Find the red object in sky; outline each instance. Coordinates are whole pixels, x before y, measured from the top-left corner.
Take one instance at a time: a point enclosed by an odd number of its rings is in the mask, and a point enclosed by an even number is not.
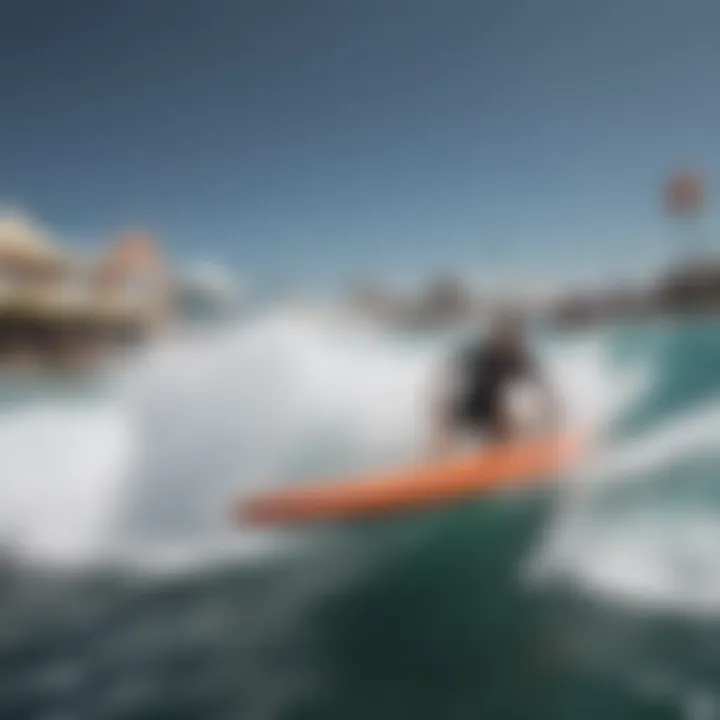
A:
[[[668,211],[674,216],[689,216],[698,214],[703,208],[705,200],[705,180],[700,174],[692,172],[681,172],[672,176],[667,185],[665,199]]]

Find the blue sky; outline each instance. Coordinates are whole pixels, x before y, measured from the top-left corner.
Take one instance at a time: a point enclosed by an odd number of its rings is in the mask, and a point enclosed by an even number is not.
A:
[[[0,198],[24,207],[66,238],[81,243],[101,242],[124,226],[144,226],[158,233],[173,254],[184,259],[217,259],[239,269],[252,283],[285,279],[330,286],[363,276],[410,278],[448,269],[483,278],[509,271],[573,278],[637,267],[667,256],[675,239],[661,212],[660,187],[674,168],[700,168],[712,183],[720,173],[720,3],[711,0],[301,0],[6,0],[0,3]]]

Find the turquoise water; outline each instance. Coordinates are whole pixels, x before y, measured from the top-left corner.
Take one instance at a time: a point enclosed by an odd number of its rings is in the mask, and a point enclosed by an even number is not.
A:
[[[446,718],[713,718],[720,675],[720,495],[717,489],[717,441],[720,437],[720,329],[711,323],[689,323],[617,329],[582,339],[581,351],[571,354],[558,339],[552,347],[560,359],[558,374],[583,391],[594,408],[638,369],[648,383],[616,404],[603,429],[608,443],[596,465],[554,492],[527,493],[368,524],[259,538],[246,530],[232,531],[236,544],[211,532],[219,517],[208,498],[226,499],[233,485],[218,480],[230,463],[236,487],[243,473],[279,472],[289,480],[319,467],[317,443],[338,452],[328,467],[369,457],[400,457],[412,443],[401,432],[393,443],[383,444],[399,417],[371,414],[378,402],[369,386],[352,392],[367,365],[382,396],[397,386],[396,406],[411,412],[409,381],[431,352],[422,344],[343,340],[344,355],[329,359],[326,346],[312,332],[256,329],[251,342],[232,340],[208,359],[139,368],[122,390],[124,402],[142,410],[142,428],[155,442],[141,450],[130,481],[114,485],[75,458],[78,452],[125,458],[116,438],[118,396],[64,387],[53,395],[7,396],[4,428],[19,444],[42,438],[49,466],[16,450],[2,470],[9,477],[13,468],[40,489],[53,468],[73,490],[76,505],[53,510],[70,517],[47,538],[27,507],[53,515],[16,492],[5,503],[17,502],[14,528],[23,540],[12,543],[0,577],[0,718]],[[155,554],[150,529],[192,538],[202,560],[175,565],[156,558],[142,569],[134,562]],[[95,472],[98,486],[118,488],[113,507],[129,508],[118,522],[99,514],[107,498],[80,476]],[[126,549],[122,564],[94,554],[104,538],[122,535]],[[287,354],[306,373],[285,378]],[[271,468],[253,460],[271,455],[278,460]],[[78,563],[50,552],[60,546]],[[590,368],[599,351],[603,370]],[[232,422],[218,408],[235,408]],[[236,408],[253,406],[250,419]]]

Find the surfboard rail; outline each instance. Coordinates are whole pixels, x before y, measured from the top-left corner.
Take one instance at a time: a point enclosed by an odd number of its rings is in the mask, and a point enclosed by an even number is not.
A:
[[[586,437],[579,433],[490,446],[463,456],[350,478],[315,483],[268,491],[240,500],[236,508],[237,520],[246,524],[262,526],[350,520],[439,505],[470,498],[498,493],[504,490],[535,486],[552,480],[578,463],[586,453],[588,446]]]

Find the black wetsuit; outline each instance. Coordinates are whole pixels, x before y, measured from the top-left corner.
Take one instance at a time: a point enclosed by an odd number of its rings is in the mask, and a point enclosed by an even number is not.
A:
[[[534,361],[523,351],[507,353],[491,346],[479,344],[468,349],[459,356],[460,389],[453,400],[451,408],[451,421],[454,426],[466,430],[497,430],[502,422],[501,409],[503,390],[508,382],[521,379],[538,377]]]

